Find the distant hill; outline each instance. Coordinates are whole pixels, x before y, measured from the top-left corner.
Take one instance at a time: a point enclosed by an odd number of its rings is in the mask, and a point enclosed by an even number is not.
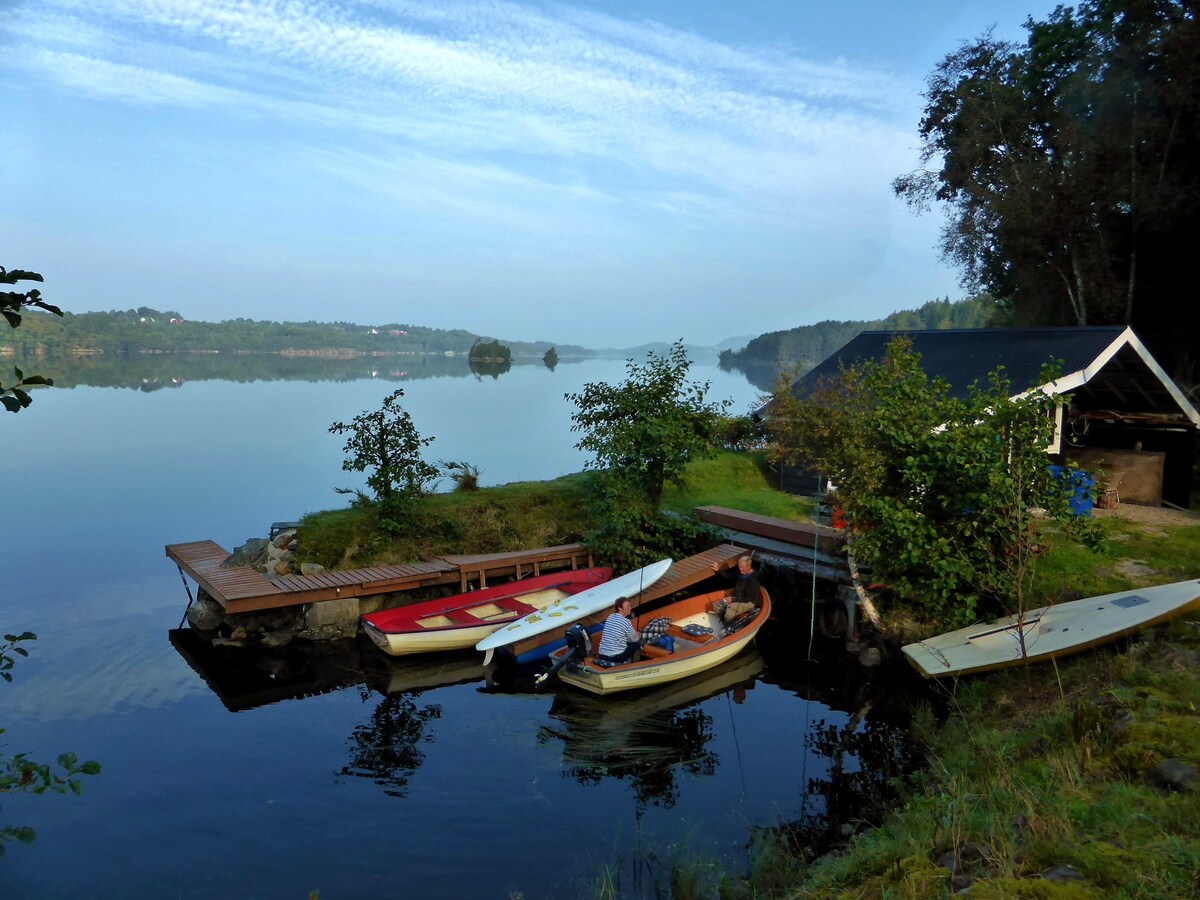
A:
[[[684,347],[691,361],[716,362],[720,354],[726,351],[745,347],[755,337],[752,335],[725,338],[713,345],[703,345],[685,344]],[[603,348],[590,351],[592,355],[603,358],[630,358],[640,361],[649,353],[663,354],[670,351],[672,344],[664,341],[656,341],[629,348]]]
[[[930,301],[917,309],[896,312],[883,319],[867,321],[824,321],[787,330],[767,333],[751,339],[740,351],[725,350],[720,353],[720,366],[726,370],[737,369],[743,372],[751,382],[765,391],[769,391],[779,371],[800,365],[803,370],[810,369],[831,355],[864,330],[882,330],[908,331],[913,330],[985,327],[992,308],[991,298],[985,295],[954,302],[947,299]]]
[[[23,358],[35,355],[117,355],[159,353],[278,353],[297,356],[401,355],[467,355],[475,342],[495,340],[493,335],[480,335],[464,330],[445,330],[404,323],[363,326],[342,322],[328,323],[255,321],[241,318],[217,323],[187,320],[178,312],[141,307],[135,310],[65,314],[62,318],[37,312],[25,315],[21,329],[11,330],[0,338],[0,350]],[[560,358],[595,355],[581,346],[506,339],[502,342],[516,356],[542,357],[553,346]]]

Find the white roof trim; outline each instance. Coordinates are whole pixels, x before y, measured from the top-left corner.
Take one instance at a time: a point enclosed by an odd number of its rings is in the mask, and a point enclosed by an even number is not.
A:
[[[1051,395],[1067,393],[1084,385],[1094,378],[1123,347],[1128,346],[1134,350],[1167,391],[1183,413],[1195,426],[1200,427],[1200,414],[1173,381],[1157,363],[1130,327],[1126,326],[1120,334],[1085,368],[1062,376],[1056,380],[1016,395],[1012,399],[1018,399],[1036,390]]]
[[[1125,332],[1128,336],[1128,342],[1144,361],[1149,369],[1156,375],[1188,419],[1195,425],[1200,427],[1200,414],[1178,387],[1158,364],[1132,330],[1127,327]]]

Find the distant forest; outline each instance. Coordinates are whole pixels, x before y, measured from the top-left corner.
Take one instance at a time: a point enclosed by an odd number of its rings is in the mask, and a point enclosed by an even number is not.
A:
[[[361,325],[340,323],[254,321],[240,318],[216,323],[186,320],[180,313],[143,307],[124,311],[65,313],[63,317],[27,310],[19,329],[10,329],[0,337],[0,352],[12,352],[17,358],[98,354],[119,356],[164,353],[218,353],[227,354],[276,353],[299,356],[468,354],[473,345],[486,338],[465,330],[443,330],[408,324]],[[583,347],[505,340],[514,355],[541,357],[553,346],[560,357],[592,354]]]
[[[909,331],[914,330],[984,327],[995,305],[987,295],[953,302],[948,299],[930,301],[917,309],[896,312],[883,319],[867,321],[840,321],[828,320],[787,330],[767,333],[755,338],[739,351],[724,350],[720,355],[720,365],[724,370],[738,369],[744,372],[756,386],[769,389],[778,371],[800,364],[803,369],[810,369],[834,353],[862,331],[879,330]]]

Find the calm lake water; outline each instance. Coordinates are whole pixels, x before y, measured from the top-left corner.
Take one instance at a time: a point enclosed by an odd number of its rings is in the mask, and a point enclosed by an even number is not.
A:
[[[482,468],[484,484],[555,477],[582,468],[563,395],[590,381],[620,381],[625,364],[608,359],[515,368],[495,379],[349,363],[286,377],[225,375],[156,359],[152,367],[95,375],[29,366],[73,386],[39,391],[30,410],[0,417],[0,443],[7,458],[0,558],[0,630],[39,635],[0,692],[4,747],[48,761],[67,749],[104,764],[101,776],[85,779],[83,796],[4,797],[0,823],[32,825],[36,842],[9,845],[0,865],[5,898],[154,897],[426,897],[586,897],[596,876],[607,870],[623,896],[655,896],[680,852],[742,870],[752,830],[791,823],[818,833],[856,815],[856,803],[891,771],[893,734],[904,713],[887,674],[871,675],[834,657],[809,663],[805,597],[777,596],[781,617],[760,635],[758,650],[680,688],[599,703],[564,688],[533,694],[520,679],[486,677],[475,654],[394,663],[363,645],[272,657],[215,655],[176,633],[188,597],[163,545],[210,538],[231,549],[279,521],[346,502],[332,487],[362,484],[340,468],[342,439],[327,434],[328,424],[376,407],[397,384],[421,433],[436,436],[429,458],[468,461]],[[744,412],[760,392],[740,376],[697,364],[692,373]]]

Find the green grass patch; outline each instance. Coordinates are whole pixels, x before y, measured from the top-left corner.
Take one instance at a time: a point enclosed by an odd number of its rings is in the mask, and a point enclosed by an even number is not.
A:
[[[688,466],[682,486],[669,487],[663,496],[663,506],[675,512],[689,515],[696,506],[721,506],[789,520],[810,519],[816,505],[811,499],[783,493],[774,484],[762,453],[738,453],[725,451],[712,458],[697,461]]]
[[[472,491],[437,494],[422,498],[414,507],[411,526],[403,536],[390,536],[380,528],[373,505],[359,503],[347,509],[325,511],[304,516],[300,530],[300,559],[336,569],[409,562],[445,554],[505,552],[579,541],[589,523],[590,477],[581,473],[546,482],[520,482]]]
[[[1058,662],[930,685],[933,692],[946,692],[951,714],[940,723],[919,717],[912,733],[927,745],[932,766],[910,779],[905,802],[882,827],[859,835],[843,855],[811,867],[789,886],[789,895],[819,897],[920,897],[946,894],[949,875],[934,864],[945,854],[967,846],[987,848],[983,858],[971,864],[973,897],[1109,897],[1148,898],[1194,896],[1200,880],[1200,791],[1170,792],[1157,781],[1156,766],[1170,757],[1200,769],[1200,625],[1186,617],[1123,642],[1102,647]],[[1155,549],[1156,540],[1129,542],[1143,561],[1165,563],[1194,537],[1185,534],[1163,542],[1174,549],[1163,553]],[[1041,874],[1062,864],[1076,869],[1081,878],[1061,883],[1047,882]],[[1200,575],[1200,555],[1153,581]],[[1079,585],[1106,583],[1109,576],[1092,576],[1077,572]],[[1115,563],[1126,557],[1119,553],[1108,556]]]
[[[1200,556],[1200,525],[1185,525],[1165,527],[1143,526],[1131,521],[1107,517],[1097,522],[1105,540],[1098,554],[1070,540],[1050,527],[1043,527],[1042,536],[1049,550],[1038,559],[1034,589],[1036,595],[1050,602],[1056,601],[1066,591],[1076,591],[1088,597],[1151,584],[1165,583],[1195,577]],[[1121,563],[1137,563],[1136,569],[1124,568]],[[1151,574],[1129,574],[1136,571],[1146,571]]]
[[[551,481],[514,483],[468,491],[456,491],[425,496],[415,505],[411,526],[403,536],[389,536],[380,527],[372,504],[356,503],[349,508],[311,513],[303,519],[300,532],[301,559],[335,569],[408,562],[448,554],[503,552],[580,541],[585,533],[601,525],[595,510],[596,491],[591,473],[576,473]],[[792,520],[810,518],[815,505],[810,499],[791,496],[773,488],[762,454],[723,452],[719,456],[693,463],[687,470],[684,485],[667,489],[662,506],[672,511],[691,516],[695,506],[716,505]]]

